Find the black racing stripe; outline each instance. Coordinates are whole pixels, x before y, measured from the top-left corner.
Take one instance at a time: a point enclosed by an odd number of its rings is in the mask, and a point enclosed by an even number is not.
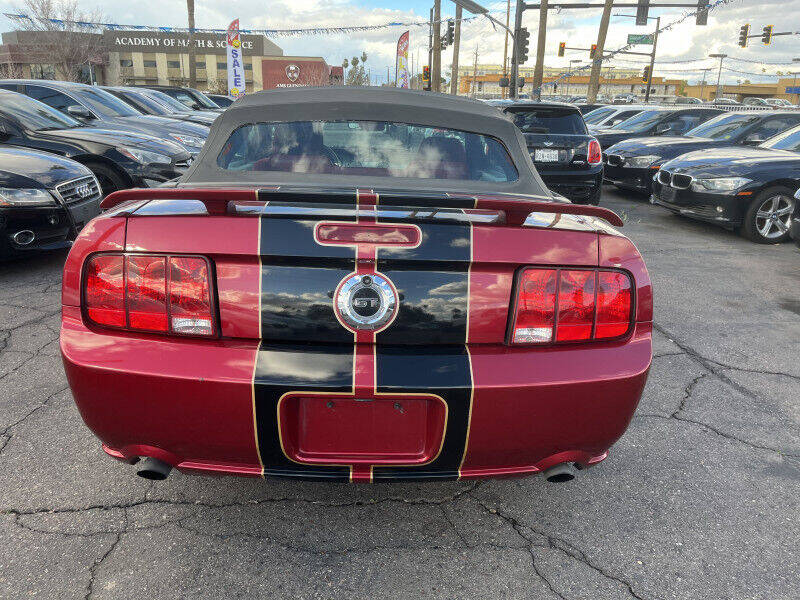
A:
[[[442,449],[438,457],[428,465],[407,467],[374,467],[372,480],[411,479],[458,479],[461,461],[467,440],[472,382],[469,354],[463,345],[452,346],[417,348],[410,352],[407,347],[389,346],[378,346],[376,352],[377,386],[379,392],[397,394],[410,393],[431,393],[442,397],[448,406],[448,420]]]
[[[393,206],[427,208],[458,208],[463,209],[474,208],[476,201],[474,196],[468,196],[450,195],[434,192],[410,192],[406,193],[387,190],[387,191],[376,190],[375,191],[380,195],[380,206]]]
[[[288,392],[303,391],[351,393],[353,384],[354,354],[352,343],[348,345],[273,345],[263,344],[258,353],[254,382],[255,412],[259,449],[265,475],[349,481],[350,467],[306,466],[290,461],[284,454],[280,446],[277,413],[277,406],[281,397]]]
[[[352,247],[344,246],[325,246],[317,243],[314,237],[314,228],[320,219],[297,219],[275,218],[267,216],[261,218],[261,253],[262,259],[268,262],[271,257],[280,257],[317,258],[321,259],[332,258],[355,258],[355,252]],[[324,265],[324,261],[319,264]]]
[[[419,248],[405,248],[381,249],[378,254],[377,269],[393,282],[400,296],[398,314],[391,326],[377,335],[377,343],[382,344],[463,344],[466,340],[468,305],[468,286],[471,245],[470,224],[421,224],[420,228],[422,235]]]
[[[345,329],[337,319],[333,305],[334,292],[340,281],[354,269],[354,251],[350,249],[351,255],[347,265],[315,266],[301,266],[297,264],[262,265],[261,312],[262,339],[268,341],[296,342],[301,341],[332,342],[346,343],[353,341],[353,333]]]

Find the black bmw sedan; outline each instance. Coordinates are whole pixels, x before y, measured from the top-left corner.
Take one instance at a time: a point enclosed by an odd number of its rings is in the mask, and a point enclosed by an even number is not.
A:
[[[90,170],[77,162],[42,152],[20,149],[0,148],[0,260],[38,250],[49,250],[68,247],[83,226],[100,213],[101,190],[98,183]]]
[[[590,127],[589,131],[595,135],[604,151],[615,144],[628,139],[637,137],[660,136],[680,136],[721,113],[721,109],[710,107],[688,108],[675,108],[653,107],[642,111],[636,115],[608,129],[596,130]]]
[[[26,148],[45,151],[73,159],[85,165],[99,181],[104,195],[120,189],[135,187],[151,187],[180,176],[188,167],[191,161],[191,155],[175,143],[142,134],[89,127],[42,103],[15,92],[0,90],[0,147]]]
[[[768,139],[800,124],[800,112],[766,112],[736,112],[723,114],[694,128],[684,136],[672,137],[647,137],[630,139],[616,144],[607,149],[604,156],[606,181],[620,188],[650,194],[653,176],[664,163],[683,154],[694,151],[740,146],[756,146]]]
[[[757,243],[779,243],[789,239],[792,214],[796,201],[793,194],[800,188],[800,127],[796,127],[756,147],[751,148],[733,147],[691,152],[665,163],[655,179],[652,201],[679,214],[741,231],[744,236]]]

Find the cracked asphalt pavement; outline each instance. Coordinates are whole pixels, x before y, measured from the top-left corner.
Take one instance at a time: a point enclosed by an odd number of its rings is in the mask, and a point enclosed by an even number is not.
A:
[[[800,597],[800,359],[800,254],[792,245],[758,246],[726,231],[678,217],[608,189],[603,202],[626,218],[625,230],[644,254],[655,288],[656,324],[653,368],[633,424],[604,463],[566,484],[547,484],[542,478],[407,485],[346,485],[190,477],[175,472],[163,483],[137,479],[132,468],[106,457],[73,405],[58,353],[61,253],[0,265],[0,598],[373,598],[700,599],[795,599]]]

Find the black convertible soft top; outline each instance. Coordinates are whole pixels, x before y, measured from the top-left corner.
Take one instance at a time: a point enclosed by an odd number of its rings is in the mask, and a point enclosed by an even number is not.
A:
[[[533,167],[523,135],[510,119],[495,108],[484,103],[451,95],[390,88],[357,87],[353,86],[336,87],[288,88],[253,93],[236,101],[215,121],[205,145],[195,162],[177,184],[181,187],[215,187],[237,185],[298,185],[340,187],[369,187],[386,189],[419,190],[468,193],[511,193],[552,197]],[[265,122],[314,121],[329,120],[384,121],[454,129],[494,137],[504,144],[519,173],[519,180],[512,182],[471,181],[450,179],[423,179],[392,177],[264,171],[235,171],[222,169],[217,164],[217,158],[234,130],[249,123]]]

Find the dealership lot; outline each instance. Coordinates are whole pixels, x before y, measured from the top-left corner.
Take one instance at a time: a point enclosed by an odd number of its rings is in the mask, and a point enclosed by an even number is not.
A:
[[[0,265],[0,569],[0,597],[86,598],[235,597],[358,598],[422,596],[434,598],[795,598],[800,596],[798,499],[800,492],[800,254],[793,245],[759,246],[714,226],[683,219],[607,187],[602,203],[625,217],[625,232],[637,243],[647,262],[655,289],[656,330],[653,366],[646,391],[632,425],[605,463],[566,484],[547,484],[542,478],[439,484],[358,486],[190,477],[175,473],[162,483],[137,478],[132,468],[107,458],[76,412],[65,380],[58,351],[60,271],[63,253]]]

